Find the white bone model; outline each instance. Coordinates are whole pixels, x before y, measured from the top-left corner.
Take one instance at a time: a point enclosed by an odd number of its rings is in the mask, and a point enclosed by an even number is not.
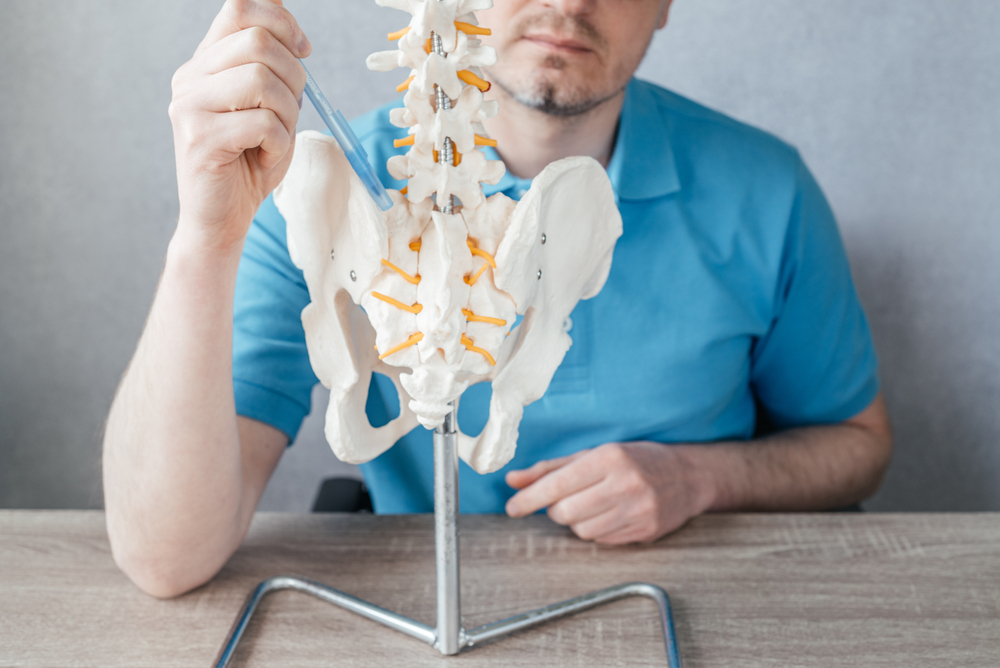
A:
[[[481,182],[496,184],[506,171],[502,162],[487,160],[477,145],[491,145],[480,122],[497,114],[497,103],[484,101],[483,92],[489,88],[476,67],[495,64],[496,53],[473,36],[490,33],[479,27],[472,12],[492,7],[492,0],[376,0],[378,4],[411,12],[410,26],[389,38],[399,40],[399,50],[376,53],[368,58],[369,69],[412,68],[403,107],[392,111],[391,123],[410,129],[408,137],[395,143],[411,147],[406,155],[390,158],[387,167],[394,178],[409,180],[401,192],[390,190],[393,208],[380,212],[333,138],[311,131],[298,135],[291,167],[273,197],[287,224],[288,247],[293,262],[303,271],[312,302],[301,313],[310,357],[316,376],[331,391],[325,433],[336,455],[345,462],[362,463],[376,457],[419,424],[435,429],[470,384],[493,381],[489,420],[479,437],[459,436],[459,456],[481,474],[497,470],[513,457],[524,406],[542,397],[571,343],[569,315],[579,300],[594,297],[604,286],[622,224],[605,170],[590,157],[567,158],[548,165],[518,204],[501,193],[484,199]],[[390,377],[400,395],[400,416],[379,429],[369,425],[365,410],[373,370]],[[517,314],[525,317],[513,330]]]

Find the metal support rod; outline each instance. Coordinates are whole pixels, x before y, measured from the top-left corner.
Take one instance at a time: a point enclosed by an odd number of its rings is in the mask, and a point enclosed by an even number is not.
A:
[[[435,646],[443,655],[456,655],[464,644],[464,631],[461,627],[458,527],[458,505],[457,413],[453,404],[442,425],[435,430],[433,437],[435,489],[434,495],[436,572],[437,584],[437,638]]]
[[[435,431],[433,437],[435,484],[435,537],[437,596],[437,638],[434,646],[444,655],[453,655],[458,653],[464,643],[464,633],[461,627],[459,562],[457,521],[458,513],[457,413],[455,404],[451,403],[443,423]],[[438,160],[449,167],[454,162],[454,148],[451,138],[446,137]],[[451,110],[451,101],[440,86],[435,85],[437,112]],[[431,32],[431,51],[442,57],[447,58],[441,37],[437,32]],[[438,202],[439,211],[449,215],[454,213],[454,198],[450,195],[446,202]]]

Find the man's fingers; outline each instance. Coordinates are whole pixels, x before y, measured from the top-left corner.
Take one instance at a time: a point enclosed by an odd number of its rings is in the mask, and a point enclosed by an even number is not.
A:
[[[571,456],[571,461],[560,467],[546,474],[514,495],[506,504],[506,512],[513,517],[525,516],[551,505],[564,498],[596,483],[602,479],[605,472],[600,467],[593,465],[594,458],[586,456],[592,451],[587,451],[585,455]]]
[[[289,11],[277,3],[270,0],[228,0],[215,19],[205,38],[199,46],[198,51],[204,50],[229,35],[255,26],[263,28],[269,32],[294,55],[299,58],[307,57],[311,50],[311,45],[305,34]]]
[[[258,63],[267,67],[290,89],[296,99],[300,99],[305,86],[305,70],[292,53],[268,31],[259,27],[252,27],[224,38],[206,50],[201,60],[200,66],[208,75],[215,75],[233,68]]]
[[[650,538],[639,524],[625,524],[621,528],[597,537],[593,539],[595,542],[607,545],[622,545],[650,540]]]
[[[505,480],[507,484],[516,489],[521,489],[534,482],[549,472],[559,468],[569,460],[568,456],[556,459],[540,461],[527,469],[510,471],[505,475]]]
[[[548,507],[547,515],[556,523],[574,527],[579,524],[602,515],[620,505],[624,499],[615,493],[605,479],[594,484],[559,500]]]
[[[256,109],[268,109],[274,112],[281,121],[288,133],[294,133],[299,111],[297,100],[291,90],[267,67],[259,63],[252,63],[223,71],[204,80],[201,101],[205,110],[220,113]]]
[[[570,524],[572,530],[580,539],[601,541],[602,537],[613,535],[629,527],[628,519],[617,507],[613,507],[579,522],[574,522]]]
[[[505,479],[508,485],[516,489],[521,489],[534,482],[546,474],[559,468],[583,455],[587,451],[581,451],[571,455],[549,460],[540,461],[527,469],[510,471],[506,474]]]
[[[216,139],[223,149],[230,151],[236,156],[243,151],[260,147],[255,157],[263,169],[270,169],[279,163],[291,147],[292,137],[276,114],[272,110],[262,108],[231,112],[225,123],[215,123]]]

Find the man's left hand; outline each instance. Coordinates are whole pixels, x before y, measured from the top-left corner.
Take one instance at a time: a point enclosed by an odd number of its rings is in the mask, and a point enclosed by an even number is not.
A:
[[[711,504],[710,484],[687,458],[687,448],[650,442],[608,444],[561,458],[542,461],[527,469],[508,472],[506,482],[519,491],[507,502],[506,511],[511,517],[523,517],[544,508],[553,521],[568,526],[580,538],[607,544],[620,544],[652,541],[683,526],[689,519],[705,512]]]

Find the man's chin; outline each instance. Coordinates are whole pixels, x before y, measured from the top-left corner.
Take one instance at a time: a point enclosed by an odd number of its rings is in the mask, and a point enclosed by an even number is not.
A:
[[[590,82],[585,75],[575,75],[571,72],[539,66],[525,69],[510,70],[502,72],[486,71],[487,77],[510,97],[523,105],[544,111],[548,109],[571,111],[578,108],[592,107],[590,100],[601,97],[588,87]],[[559,113],[555,115],[576,115],[573,113]]]
[[[565,91],[543,86],[539,88],[525,89],[518,91],[506,91],[514,101],[524,106],[554,117],[568,118],[585,114],[604,103],[606,99],[569,91]]]

